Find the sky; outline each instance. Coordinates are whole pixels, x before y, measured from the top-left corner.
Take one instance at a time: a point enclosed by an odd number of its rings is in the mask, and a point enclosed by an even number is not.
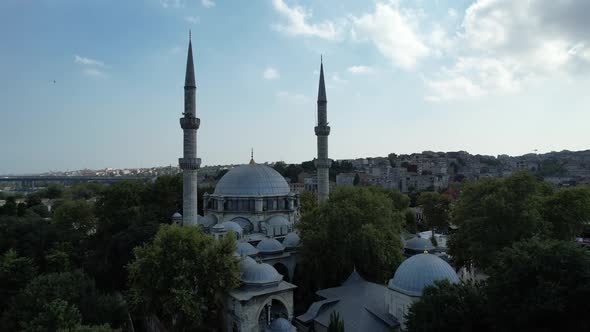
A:
[[[590,141],[590,28],[587,19],[590,1],[582,0],[424,0],[368,1],[346,0],[262,0],[240,1],[218,0],[1,0],[0,11],[0,174],[16,174],[63,170],[161,166],[177,164],[182,152],[182,134],[178,120],[183,110],[183,87],[189,29],[192,36],[197,85],[197,115],[202,120],[198,135],[198,154],[205,166],[248,162],[251,147],[258,162],[274,161],[301,162],[316,156],[315,118],[320,58],[323,54],[327,88],[330,158],[341,159],[425,151],[464,151],[489,155],[589,149]]]

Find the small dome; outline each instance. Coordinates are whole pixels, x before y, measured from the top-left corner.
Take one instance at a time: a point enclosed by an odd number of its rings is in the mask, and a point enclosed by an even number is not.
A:
[[[431,251],[435,249],[435,248],[430,240],[424,238],[416,237],[411,239],[410,239],[405,242],[404,248],[407,249],[415,251],[422,251],[426,250]]]
[[[257,262],[252,258],[248,256],[244,256],[240,258],[240,270],[242,270],[242,272],[246,265],[251,264],[257,264]]]
[[[287,234],[283,241],[283,246],[287,248],[293,248],[299,246],[300,242],[300,238],[299,235],[293,232]]]
[[[217,218],[216,216],[212,214],[209,214],[199,219],[199,223],[207,227],[214,225],[217,223]]]
[[[231,169],[220,179],[215,188],[214,195],[227,196],[287,196],[290,192],[290,188],[284,177],[271,167],[264,165],[251,162],[250,164],[238,166]]]
[[[264,263],[259,263],[255,262],[253,263],[249,261],[244,261],[241,265],[241,269],[242,271],[240,279],[245,285],[262,287],[265,286],[273,286],[278,284],[283,278],[283,276],[277,272],[275,268],[268,264]]]
[[[261,254],[273,254],[282,252],[284,249],[283,245],[277,240],[272,238],[265,238],[258,243],[256,248],[258,249]]]
[[[249,256],[258,254],[259,250],[257,249],[249,243],[247,242],[240,242],[237,244],[237,248],[236,252],[241,256]]]
[[[264,224],[267,230],[267,234],[271,236],[279,236],[287,234],[289,232],[291,224],[287,218],[281,215],[277,215],[268,219]]]
[[[294,332],[297,330],[296,329],[287,319],[283,318],[278,318],[274,320],[273,320],[269,326],[264,330],[267,332]]]
[[[288,226],[291,224],[290,223],[287,218],[281,215],[277,215],[272,217],[267,220],[268,225],[273,226],[278,226],[276,227],[284,226]]]
[[[389,282],[388,287],[393,290],[397,291],[410,296],[421,296],[422,292],[425,287],[433,284],[437,280],[447,280],[452,283],[458,283],[459,279],[453,268],[445,261],[433,254],[417,254],[405,260],[398,268],[393,277]]]
[[[182,219],[182,215],[178,212],[176,212],[172,215],[172,219]]]
[[[236,233],[240,236],[242,235],[243,231],[242,227],[238,224],[234,222],[230,221],[226,221],[219,224],[217,225],[222,225],[225,229],[227,231],[233,231]]]

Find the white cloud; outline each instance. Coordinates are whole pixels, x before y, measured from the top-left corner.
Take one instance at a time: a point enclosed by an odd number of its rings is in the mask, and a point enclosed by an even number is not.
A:
[[[302,94],[292,93],[285,91],[281,91],[277,93],[277,98],[284,102],[296,104],[305,104],[310,102],[311,100],[310,98]]]
[[[184,5],[184,1],[182,0],[161,0],[161,3],[164,8],[176,8],[183,7]]]
[[[274,80],[280,78],[280,74],[279,74],[278,70],[272,67],[268,67],[263,71],[263,75],[264,79],[270,80]]]
[[[106,77],[106,74],[102,71],[96,68],[87,68],[82,71],[85,75],[87,75],[88,76],[101,78]]]
[[[74,58],[75,63],[81,64],[83,65],[98,66],[103,67],[104,65],[104,63],[100,61],[93,59],[85,57],[79,56],[80,55],[75,55]]]
[[[341,26],[329,20],[326,20],[320,23],[311,24],[308,21],[312,16],[311,12],[300,6],[295,5],[290,7],[282,0],[273,0],[272,2],[274,9],[286,19],[287,23],[285,24],[276,24],[271,27],[277,31],[286,33],[290,35],[296,36],[300,35],[305,36],[317,37],[323,39],[331,40],[338,39],[341,34]]]
[[[410,69],[414,67],[420,58],[427,56],[429,53],[429,49],[420,38],[417,32],[415,21],[418,14],[410,11],[400,11],[397,3],[391,3],[389,4],[377,3],[373,13],[367,14],[360,17],[352,17],[354,28],[354,34],[357,38],[370,40],[383,55],[391,60],[394,65],[406,69]]]
[[[186,22],[193,24],[196,24],[200,22],[200,17],[196,16],[187,16],[184,18]]]
[[[372,67],[360,65],[356,66],[351,66],[347,68],[347,71],[353,74],[365,74],[370,73],[373,71]]]
[[[201,0],[201,4],[206,8],[210,8],[215,6],[215,2],[211,0]]]
[[[449,8],[448,11],[448,16],[452,18],[456,18],[458,15],[457,11],[453,8]]]
[[[433,32],[429,42],[440,49],[451,48],[458,54],[451,69],[442,69],[432,78],[424,80],[434,93],[426,98],[432,100],[452,100],[467,97],[476,97],[492,93],[511,93],[520,91],[523,87],[537,80],[563,74],[570,75],[590,71],[590,48],[585,45],[590,45],[590,32],[587,28],[586,13],[590,12],[590,1],[565,1],[543,0],[525,1],[479,0],[466,9],[461,28],[456,36],[449,39],[443,31]],[[463,88],[463,93],[458,92]]]

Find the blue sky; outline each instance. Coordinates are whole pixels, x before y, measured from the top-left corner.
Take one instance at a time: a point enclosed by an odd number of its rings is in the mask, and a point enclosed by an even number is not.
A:
[[[0,7],[0,174],[88,168],[176,165],[182,151],[182,135],[178,121],[183,109],[183,86],[188,30],[192,29],[197,81],[197,112],[202,121],[198,136],[199,155],[205,165],[246,162],[253,146],[256,160],[298,162],[312,159],[317,151],[314,133],[319,57],[323,54],[327,79],[328,115],[331,127],[330,156],[335,159],[416,152],[462,150],[484,154],[524,154],[532,151],[589,149],[590,97],[590,30],[584,17],[590,10],[589,1],[561,0],[511,1],[499,0],[455,1],[255,0],[251,1],[193,0],[97,1],[57,0],[3,0]]]

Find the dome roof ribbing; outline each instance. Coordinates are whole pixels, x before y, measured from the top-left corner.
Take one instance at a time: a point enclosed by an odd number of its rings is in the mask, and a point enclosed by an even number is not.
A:
[[[240,279],[245,285],[262,287],[265,286],[273,286],[278,284],[283,278],[283,276],[277,272],[275,268],[268,264],[264,263],[258,263],[256,262],[252,263],[249,259],[246,263],[245,260],[241,265],[241,274]]]
[[[283,251],[284,249],[283,245],[277,240],[273,238],[265,238],[258,243],[256,248],[258,249],[260,253],[265,254],[270,254],[279,253]]]
[[[264,165],[251,162],[250,164],[238,166],[231,169],[220,179],[215,188],[214,195],[229,196],[282,196],[290,194],[290,188],[284,177],[271,167]]]
[[[249,243],[247,242],[240,242],[237,244],[237,248],[236,252],[241,256],[247,256],[254,255],[258,254],[259,250],[257,249]]]
[[[284,239],[283,242],[283,246],[287,248],[293,248],[299,246],[300,242],[300,238],[299,235],[293,232],[287,234]]]
[[[452,283],[458,283],[459,279],[453,268],[446,262],[435,255],[427,254],[417,254],[405,260],[398,268],[393,277],[389,282],[388,287],[393,290],[397,291],[410,296],[421,296],[423,290],[426,286],[433,285],[436,280],[447,280]]]

